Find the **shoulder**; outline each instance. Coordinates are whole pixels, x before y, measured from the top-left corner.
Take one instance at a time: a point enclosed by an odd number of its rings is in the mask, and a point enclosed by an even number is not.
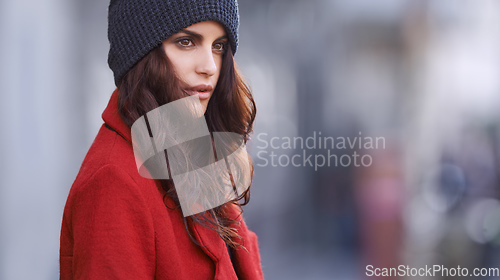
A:
[[[82,215],[87,216],[85,219],[93,217],[102,219],[104,217],[115,217],[126,215],[126,213],[142,213],[146,214],[150,212],[147,200],[144,194],[144,190],[149,185],[139,184],[120,166],[111,164],[106,164],[101,166],[91,174],[86,175],[85,178],[75,181],[71,188],[67,201],[65,210],[75,218]]]
[[[132,197],[137,198],[143,195],[145,189],[155,186],[155,182],[141,177],[137,171],[133,151],[131,144],[114,131],[102,126],[90,148],[82,164],[78,174],[71,188],[68,199],[70,200],[75,197],[87,197],[96,200],[104,198],[114,200],[119,198]]]
[[[64,210],[63,221],[71,232],[78,232],[84,235],[91,234],[111,233],[117,230],[125,232],[134,232],[137,228],[152,233],[153,227],[151,196],[151,190],[157,190],[154,181],[150,180],[140,181],[124,169],[122,165],[107,162],[77,178],[71,187]]]
[[[127,173],[130,173],[135,170],[135,161],[132,147],[130,142],[127,141],[118,134],[103,125],[100,129],[89,150],[80,168],[76,181],[84,181],[95,173],[104,166],[115,166],[119,169],[123,170]]]

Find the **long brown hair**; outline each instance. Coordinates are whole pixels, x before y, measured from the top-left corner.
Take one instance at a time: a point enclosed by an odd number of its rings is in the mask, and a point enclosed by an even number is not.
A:
[[[173,67],[161,45],[154,49],[134,66],[120,81],[118,87],[119,96],[118,101],[118,110],[123,121],[130,127],[139,118],[148,112],[165,104],[188,96],[181,88]],[[223,55],[219,79],[207,107],[205,118],[210,132],[232,132],[241,135],[245,143],[248,141],[256,114],[256,106],[250,90],[236,67],[233,55],[229,44],[225,44],[226,49]],[[225,210],[229,203],[234,204],[242,212],[241,206],[247,204],[250,198],[250,185],[242,194],[236,194],[236,198],[227,203],[200,214],[193,215],[184,219],[187,232],[193,241],[198,244],[190,233],[188,220],[210,228],[216,231],[228,246],[235,248],[242,246],[237,240],[241,238],[231,226],[236,221],[226,216]],[[160,180],[161,184],[167,195],[171,197],[179,208],[179,200],[172,180]],[[251,176],[250,183],[253,176],[253,166],[250,159]]]

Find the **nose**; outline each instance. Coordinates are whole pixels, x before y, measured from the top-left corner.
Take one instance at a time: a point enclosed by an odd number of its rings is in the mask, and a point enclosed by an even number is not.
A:
[[[196,72],[199,74],[208,76],[212,76],[216,73],[217,69],[217,67],[213,52],[211,46],[210,47],[204,48],[199,51],[199,56],[198,54],[197,61]]]

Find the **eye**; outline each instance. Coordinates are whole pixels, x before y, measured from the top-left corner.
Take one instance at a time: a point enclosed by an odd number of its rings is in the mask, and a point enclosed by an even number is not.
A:
[[[191,39],[183,38],[182,38],[177,41],[177,44],[182,47],[189,47],[193,45],[193,41]]]
[[[216,42],[213,46],[213,49],[216,51],[220,52],[224,51],[225,47],[225,43],[221,42],[217,43]]]

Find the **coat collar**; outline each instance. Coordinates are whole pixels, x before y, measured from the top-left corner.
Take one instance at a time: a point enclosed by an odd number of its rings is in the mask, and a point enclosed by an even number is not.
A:
[[[118,109],[118,97],[119,93],[117,88],[113,93],[102,115],[102,118],[107,126],[116,132],[131,144],[131,128],[126,125],[121,118]]]

